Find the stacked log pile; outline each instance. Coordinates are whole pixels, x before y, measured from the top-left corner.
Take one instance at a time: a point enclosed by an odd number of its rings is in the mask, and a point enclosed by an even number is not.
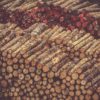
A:
[[[14,11],[4,8],[6,7],[1,7],[0,10],[1,15],[0,16],[0,23],[5,23],[3,24],[10,22],[15,24],[21,28],[24,29],[28,28],[33,24],[36,22],[41,22],[46,24],[50,27],[55,26],[53,25],[58,25],[66,28],[67,29],[71,30],[71,31],[75,29],[76,28],[78,28],[80,30],[84,29],[87,33],[88,32],[96,38],[100,38],[99,31],[100,33],[100,18],[96,18],[90,15],[92,14],[88,13],[90,12],[86,10],[79,12],[78,10],[71,10],[65,9],[59,6],[55,6],[54,4],[42,3],[41,2],[37,3],[36,2],[31,4],[33,5],[31,6],[32,5],[23,6],[23,10],[19,9],[12,10]],[[31,8],[32,6],[32,9]]]
[[[69,30],[64,32],[64,28],[57,26],[56,25],[53,29],[49,28],[46,29],[42,31],[40,35],[36,35],[30,34],[34,32],[33,31],[29,34],[24,34],[22,37],[21,35],[12,37],[14,34],[10,33],[6,36],[3,35],[4,31],[2,34],[3,38],[1,42],[1,50],[0,48],[1,53],[0,60],[1,70],[1,74],[0,81],[2,92],[1,96],[7,97],[8,96],[12,97],[16,99],[22,97],[23,99],[28,97],[29,98],[37,99],[42,98],[43,100],[52,99],[64,99],[62,100],[69,99],[74,99],[75,98],[80,100],[80,99],[84,100],[84,99],[88,100],[91,99],[95,100],[95,98],[99,100],[99,87],[100,79],[99,75],[100,73],[99,69],[100,63],[99,59],[100,57],[100,51],[99,53],[100,47],[100,41],[95,39],[89,34],[85,34],[85,32],[79,32],[77,28],[72,32]],[[35,24],[34,23],[33,28],[35,31],[38,26],[39,25]],[[74,33],[77,38],[73,37],[71,37]],[[15,33],[16,35],[18,33],[16,29]],[[62,41],[65,39],[64,43]],[[8,30],[12,27],[9,27]],[[66,40],[70,39],[70,41]]]
[[[38,0],[38,1],[36,0],[14,0],[16,1],[10,0],[1,0],[0,3],[0,5],[10,10],[20,9],[24,9],[28,10],[37,4],[36,3],[36,2],[40,1],[40,2],[44,1],[48,3],[49,4],[51,4],[59,6],[65,9],[72,10],[74,11],[77,10],[79,11],[86,10],[92,13],[93,11],[93,13],[97,13],[97,11],[99,16],[100,10],[99,6],[100,4],[99,0],[93,1],[95,0],[58,0],[60,1],[56,0]]]
[[[23,30],[15,24],[10,22],[5,24],[0,24],[0,100],[99,100],[100,96],[100,40],[99,38],[97,39],[90,34],[92,33],[87,32],[84,30],[80,30],[77,28],[73,29],[75,30],[70,30],[60,26],[56,25],[52,27],[50,27],[44,23],[36,23],[36,22],[28,28]],[[61,5],[61,6],[73,10],[82,10],[83,8],[96,7],[96,4],[89,4],[88,1],[84,2],[83,3],[78,0],[77,1],[79,2],[75,2],[75,0],[68,0],[65,4],[65,0],[50,0],[52,1],[48,1],[48,3],[52,3],[55,5]],[[26,8],[23,9],[26,10],[33,8],[33,4],[34,6],[36,2],[32,4],[27,0],[24,4],[24,0],[21,0],[21,2],[17,4],[14,3],[15,1],[11,2],[9,2],[13,0],[1,0],[0,4],[10,9],[11,5],[16,9],[21,9],[22,6]],[[77,4],[80,6],[73,7],[73,5],[75,5]],[[28,7],[27,2],[29,2],[29,6]],[[18,3],[20,0],[16,0]],[[87,6],[84,5],[86,4]]]
[[[79,12],[83,10],[84,10],[88,11],[91,15],[97,18],[100,18],[100,7],[99,9],[100,4],[99,0],[94,0],[96,1],[92,0],[58,0],[60,1],[56,0],[43,0],[45,1],[49,4],[52,3],[53,5],[57,5],[65,9],[73,11],[79,11]]]

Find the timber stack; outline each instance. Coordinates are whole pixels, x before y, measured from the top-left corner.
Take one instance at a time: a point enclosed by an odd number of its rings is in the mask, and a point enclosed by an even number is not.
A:
[[[0,100],[100,100],[100,7],[99,0],[96,3],[92,0],[42,0],[25,0],[1,0],[0,3],[0,62]]]

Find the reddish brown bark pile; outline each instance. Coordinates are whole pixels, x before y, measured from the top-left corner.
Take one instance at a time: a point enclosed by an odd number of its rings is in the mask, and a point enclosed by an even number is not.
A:
[[[80,29],[79,30],[83,29],[87,32],[89,32],[96,38],[100,38],[100,19],[97,19],[88,14],[88,12],[87,11],[83,11],[79,13],[80,12],[71,11],[67,11],[62,8],[58,6],[55,6],[51,4],[49,5],[45,3],[37,3],[38,7],[37,8],[33,8],[33,9],[27,12],[18,10],[12,11],[7,11],[6,9],[2,8],[0,10],[0,22],[2,23],[6,23],[10,21],[10,22],[15,23],[22,28],[24,28],[24,29],[29,27],[35,22],[41,22],[45,23],[49,26],[52,27],[50,26],[59,25],[65,27],[66,29],[70,29],[71,31],[76,28]]]

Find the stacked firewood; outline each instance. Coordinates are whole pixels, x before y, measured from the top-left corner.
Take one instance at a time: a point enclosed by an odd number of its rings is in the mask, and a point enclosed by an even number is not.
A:
[[[29,9],[34,6],[35,6],[35,5],[37,1],[38,0],[13,0],[15,1],[11,0],[0,0],[0,6],[7,8],[5,9],[13,10],[21,8],[25,9],[23,8],[25,8]],[[27,6],[27,7],[26,8],[26,6]]]
[[[83,9],[90,10],[92,9],[88,9],[92,7],[93,9],[94,7],[97,8],[95,7],[99,8],[99,0],[97,4],[97,2],[95,3],[96,2],[92,3],[90,2],[92,1],[86,0],[75,0],[77,1],[73,0],[66,0],[68,1],[62,0],[58,1],[56,0],[52,0],[55,5],[61,5],[59,6],[64,7],[68,9],[69,8],[72,10],[79,10],[79,11]]]
[[[78,31],[78,29],[76,29],[71,32],[70,30],[66,31],[65,31],[63,27],[56,26],[53,28],[48,28],[42,24],[37,24],[37,23],[25,31],[20,30],[13,25],[7,26],[6,30],[2,30],[1,37],[0,62],[1,68],[1,72],[0,83],[2,94],[1,92],[1,97],[11,97],[14,99],[22,97],[22,99],[30,98],[30,97],[34,99],[40,99],[40,98],[44,100],[50,99],[61,99],[63,100],[68,99],[68,100],[76,98],[76,100],[82,100],[86,99],[87,100],[91,99],[95,100],[99,100],[99,88],[100,78],[99,74],[100,74],[99,68],[100,64],[99,57],[100,59],[100,41],[93,38],[89,33],[87,34],[83,31]],[[39,34],[38,36],[36,30],[41,30],[37,32]],[[72,36],[75,35],[75,37]],[[39,27],[41,26],[42,28]]]
[[[100,4],[99,0],[93,1],[95,0],[58,0],[60,1],[56,0],[13,0],[15,1],[11,0],[0,0],[0,5],[6,8],[12,10],[19,9],[23,8],[22,9],[26,8],[24,9],[29,9],[36,5],[36,2],[40,1],[41,2],[45,1],[46,2],[49,4],[57,5],[63,8],[72,10],[76,10],[80,11],[85,10],[89,11],[91,14],[93,12],[99,15],[96,16],[99,17],[100,10],[99,6]]]
[[[57,5],[65,9],[73,11],[77,11],[76,10],[80,12],[80,11],[85,10],[86,10],[93,16],[97,18],[99,18],[100,16],[100,7],[99,9],[100,4],[99,0],[94,0],[96,1],[92,0],[58,0],[60,1],[56,0],[42,0],[45,1],[50,4],[52,3],[53,5]]]
[[[84,29],[85,31],[90,33],[92,35],[97,39],[100,38],[100,33],[99,35],[100,29],[100,18],[96,18],[92,16],[91,15],[87,10],[79,12],[76,8],[76,10],[65,9],[65,10],[59,6],[53,5],[55,4],[50,4],[42,2],[37,3],[35,2],[36,3],[33,2],[31,7],[29,6],[31,5],[29,5],[25,7],[25,4],[24,7],[20,6],[24,9],[23,10],[19,9],[13,10],[14,11],[10,10],[9,10],[4,7],[0,8],[0,14],[1,12],[0,19],[0,23],[5,23],[3,24],[10,22],[15,24],[21,28],[24,29],[28,28],[33,24],[36,22],[41,22],[46,24],[50,27],[55,26],[53,25],[58,25],[66,28],[67,29],[71,30],[71,31],[75,29],[76,28],[78,28],[80,30]],[[32,6],[32,10],[31,8]],[[27,12],[26,10],[27,8]]]
[[[57,25],[50,27],[44,23],[35,22],[28,28],[23,30],[23,29],[14,23],[8,23],[4,24],[0,24],[0,100],[99,100],[100,96],[100,40],[99,38],[97,39],[92,36],[91,33],[87,32],[84,30],[79,30],[77,27],[73,30],[65,29],[67,28]],[[88,1],[84,2],[82,1],[80,4],[80,0],[67,0],[51,0],[47,2],[49,3],[53,3],[54,5],[58,5],[65,8],[73,10],[81,10],[84,8],[90,9],[92,7],[96,8],[98,4],[93,4]],[[14,0],[16,1],[8,0],[1,0],[0,5],[2,5],[7,8],[11,10],[11,9],[16,10],[14,9],[28,10],[34,7],[36,7],[36,1],[34,0],[34,3],[31,4],[32,0],[26,0],[24,3],[24,0]],[[72,5],[77,5],[76,7]],[[26,4],[29,3],[28,5]]]

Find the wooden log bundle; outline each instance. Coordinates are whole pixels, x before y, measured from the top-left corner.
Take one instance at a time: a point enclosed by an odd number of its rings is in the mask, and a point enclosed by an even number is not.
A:
[[[34,7],[35,7],[37,2],[47,2],[48,4],[52,4],[56,6],[59,6],[65,9],[69,10],[76,11],[76,10],[80,12],[80,11],[84,10],[88,10],[86,11],[90,12],[90,14],[98,18],[100,16],[99,12],[100,14],[100,10],[99,6],[100,4],[99,0],[94,1],[92,0],[66,0],[68,1],[64,0],[58,0],[60,1],[56,0],[14,0],[16,1],[9,0],[1,0],[0,3],[0,5],[10,10],[14,10],[19,9],[24,10],[28,10]]]
[[[90,34],[92,33],[88,33],[84,30],[80,30],[76,28],[72,31],[68,29],[67,30],[63,27],[57,25],[52,27],[51,28],[46,25],[43,23],[35,23],[27,29],[22,29],[15,24],[9,23],[5,24],[0,24],[0,100],[31,100],[29,99],[36,100],[99,100],[100,98],[100,39],[96,39]],[[77,2],[74,0],[52,0],[48,0],[47,3],[51,3],[55,5],[61,5],[61,7],[65,7],[67,9],[71,8],[71,10],[77,10],[81,11],[84,8],[89,9],[93,7],[97,7],[95,10],[97,11],[98,5],[99,4],[92,4],[88,1],[82,2],[84,1],[77,0]],[[7,7],[9,6],[8,10],[9,9],[15,8],[12,10],[19,9],[26,10],[30,10],[31,8],[36,6],[35,3],[37,2],[31,4],[29,1],[32,1],[30,0],[26,0],[27,2],[24,2],[24,0],[18,0],[11,2],[13,0],[1,0],[0,5]],[[95,12],[89,11],[93,14]],[[73,5],[77,5],[78,6],[73,6]]]
[[[86,54],[87,56],[90,55],[97,55],[97,51],[100,49],[99,44],[100,46],[100,40],[97,40],[93,38],[94,37],[89,34],[91,33],[86,33],[85,31],[81,30],[79,31],[78,29],[74,29],[72,32],[69,30],[65,31],[64,28],[62,31],[58,31],[63,28],[62,27],[60,27],[57,31],[56,30],[54,34],[53,32],[53,34],[49,39],[49,41],[50,45],[57,44],[55,45],[59,45],[60,48],[66,52],[70,52],[74,52],[76,56],[78,56],[82,57],[83,54],[83,58]],[[43,39],[44,36],[44,38],[46,37],[41,34]],[[91,45],[92,44],[94,45]],[[72,51],[71,50],[72,48]]]
[[[10,22],[16,24],[22,28],[23,29],[29,28],[30,26],[36,22],[41,22],[46,24],[50,27],[54,26],[55,25],[59,25],[66,28],[67,29],[71,30],[71,31],[75,29],[76,28],[80,29],[79,30],[83,29],[87,32],[88,32],[92,35],[97,39],[100,38],[99,31],[100,33],[100,19],[92,16],[91,17],[91,12],[87,10],[83,10],[79,12],[77,8],[76,10],[65,9],[59,5],[50,4],[42,2],[33,2],[33,3],[24,5],[18,8],[14,7],[16,9],[6,9],[4,6],[0,8],[0,12],[1,14],[0,18],[0,22],[5,24],[6,23]],[[92,14],[98,15],[94,13],[95,12],[99,14],[97,11],[93,11]],[[75,2],[73,1],[70,1],[66,3],[70,4],[68,3],[70,2]],[[81,2],[79,0],[79,2],[81,6]],[[83,2],[85,4],[87,5],[87,3]],[[91,8],[92,10],[96,8]],[[98,10],[99,12],[99,8],[97,8]],[[66,4],[65,2],[64,4]],[[78,8],[78,5],[77,6]]]
[[[80,12],[84,10],[88,11],[90,15],[91,15],[97,18],[100,18],[100,4],[99,0],[93,1],[95,0],[58,0],[60,1],[56,0],[42,0],[45,1],[49,4],[52,4],[56,6],[59,6],[65,9],[72,11],[79,11]]]
[[[92,1],[91,3],[91,0],[66,0],[68,1],[64,0],[58,0],[60,1],[56,0],[49,0],[51,1],[47,0],[46,2],[51,3],[55,5],[58,5],[66,9],[74,10],[83,11],[81,10],[95,11],[100,11],[99,7],[100,3],[99,0],[96,1],[98,2],[94,1],[93,3],[93,0]],[[92,8],[94,9],[91,9]]]
[[[51,29],[46,27],[45,29],[41,28],[42,30],[38,31],[40,33],[38,34],[35,33],[38,27],[39,29],[41,24],[42,26],[40,27],[45,27],[41,23],[39,24],[36,23],[31,27],[29,29],[25,30],[24,31],[20,30],[15,26],[12,27],[11,25],[5,30],[2,29],[1,33],[0,54],[0,66],[1,70],[0,77],[0,85],[2,93],[1,92],[1,97],[11,97],[14,99],[26,99],[24,98],[40,99],[41,98],[45,100],[50,99],[63,99],[61,100],[69,99],[67,100],[76,98],[76,100],[82,100],[86,99],[87,100],[91,99],[96,100],[94,99],[99,100],[99,88],[100,78],[99,76],[100,72],[99,68],[100,64],[99,60],[100,54],[99,50],[100,48],[99,43],[100,45],[100,41],[93,38],[90,34],[86,34],[85,31],[80,31],[76,29],[71,32],[70,30],[64,31],[66,30],[62,27],[56,26]],[[9,30],[10,29],[13,31],[9,32]],[[75,35],[75,37],[72,36]]]

